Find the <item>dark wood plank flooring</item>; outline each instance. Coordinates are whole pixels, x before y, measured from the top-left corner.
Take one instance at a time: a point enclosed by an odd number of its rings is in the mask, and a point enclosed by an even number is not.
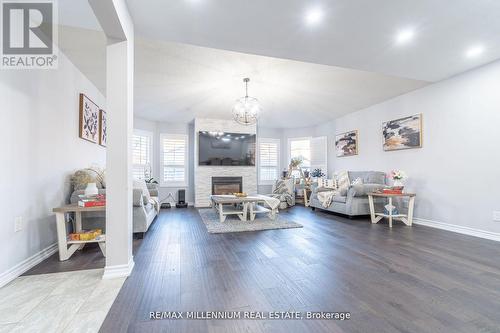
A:
[[[323,212],[314,212],[302,207],[295,207],[279,214],[302,224],[305,228],[228,234],[208,234],[195,208],[164,210],[151,227],[135,256],[135,269],[126,281],[101,328],[101,332],[417,332],[500,332],[500,243],[421,226],[407,227],[398,223],[391,231],[386,223],[373,225],[366,219],[351,220]],[[349,311],[353,317],[348,321],[264,320],[156,320],[149,320],[149,311],[217,311],[221,310],[278,311]]]
[[[89,243],[81,250],[75,252],[68,261],[59,261],[59,256],[57,252],[42,262],[23,274],[24,275],[33,275],[63,272],[83,270],[105,268],[105,259],[99,247],[96,243]],[[136,253],[143,239],[134,239],[133,244],[133,253]]]

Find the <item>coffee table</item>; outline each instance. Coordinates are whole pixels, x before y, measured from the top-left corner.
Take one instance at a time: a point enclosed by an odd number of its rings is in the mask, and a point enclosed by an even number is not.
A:
[[[389,227],[392,228],[393,219],[399,219],[408,226],[412,226],[413,217],[414,205],[416,194],[412,193],[390,194],[381,193],[373,192],[368,194],[369,204],[370,207],[371,221],[374,224],[378,223],[381,219],[385,217],[389,219]],[[374,201],[373,197],[383,197],[388,198],[388,202],[389,206],[393,206],[393,198],[397,198],[400,197],[405,198],[405,197],[409,198],[408,209],[408,214],[392,214],[392,210],[393,209],[389,210],[389,214],[375,212]]]
[[[249,215],[251,221],[253,221],[257,214],[268,213],[270,218],[274,220],[276,218],[278,211],[278,207],[270,209],[258,204],[266,202],[270,198],[262,195],[255,195],[243,197],[238,197],[234,195],[210,195],[212,207],[218,212],[220,222],[223,223],[228,215],[236,215],[243,221],[247,221]]]

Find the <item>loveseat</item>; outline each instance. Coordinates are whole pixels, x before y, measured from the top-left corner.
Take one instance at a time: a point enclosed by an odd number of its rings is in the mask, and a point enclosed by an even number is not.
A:
[[[318,191],[326,190],[327,189],[318,188],[318,183],[313,183],[311,190],[310,206],[313,210],[317,208],[349,216],[370,215],[369,203],[367,193],[386,187],[387,181],[385,173],[376,171],[348,171],[349,181],[351,183],[359,178],[358,184],[349,186],[346,190],[333,197],[332,203],[327,207],[325,208],[318,199]],[[379,210],[385,203],[384,198],[374,198],[374,202]]]

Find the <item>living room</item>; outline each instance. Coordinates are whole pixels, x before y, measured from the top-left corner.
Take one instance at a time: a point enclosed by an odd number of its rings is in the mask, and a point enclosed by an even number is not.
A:
[[[500,115],[500,40],[499,5],[490,2],[448,1],[300,1],[263,2],[188,0],[170,2],[127,0],[2,2],[3,38],[0,96],[4,102],[0,127],[5,147],[1,229],[6,239],[0,246],[0,332],[142,332],[146,331],[231,332],[499,332],[500,322],[500,189],[498,148]],[[29,50],[34,40],[47,47],[47,52]],[[22,11],[31,23],[23,26]]]

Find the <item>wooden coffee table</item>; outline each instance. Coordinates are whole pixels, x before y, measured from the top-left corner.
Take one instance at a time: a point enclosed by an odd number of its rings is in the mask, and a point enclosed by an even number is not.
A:
[[[75,213],[75,223],[74,228],[75,232],[82,232],[81,214],[85,212],[106,211],[106,206],[94,207],[81,207],[75,204],[72,204],[52,209],[56,215],[57,231],[59,255],[59,260],[64,261],[69,259],[73,255],[75,251],[83,248],[88,243],[98,243],[102,253],[105,257],[105,235],[102,235],[96,239],[87,241],[72,241],[68,240],[66,230],[66,222],[65,217],[66,213]]]
[[[268,213],[270,218],[274,220],[276,217],[278,212],[278,208],[270,209],[264,207],[258,204],[264,202],[266,197],[262,195],[256,195],[244,197],[238,197],[234,195],[210,195],[212,207],[219,213],[219,219],[221,223],[225,221],[227,215],[236,215],[243,221],[247,221],[248,215],[250,215],[250,219],[252,222],[255,218],[256,214],[263,213]]]
[[[386,194],[382,193],[372,192],[373,193],[368,193],[369,205],[370,206],[371,222],[375,224],[385,217],[389,219],[389,227],[393,228],[392,227],[393,219],[399,219],[408,226],[412,226],[414,206],[414,202],[416,194],[412,193],[392,194]],[[376,213],[375,210],[374,201],[373,197],[381,197],[388,198],[388,203],[391,207],[394,199],[392,198],[405,197],[409,198],[408,210],[408,214],[392,214],[392,210],[393,209],[389,210],[389,214],[381,213]]]

